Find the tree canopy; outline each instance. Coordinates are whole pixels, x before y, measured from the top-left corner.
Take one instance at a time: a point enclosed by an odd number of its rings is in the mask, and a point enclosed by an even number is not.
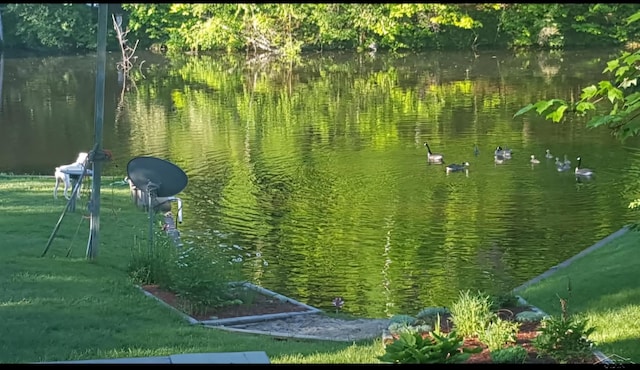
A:
[[[129,3],[125,4],[109,4],[110,12],[123,15],[123,24],[131,30],[130,37],[139,39],[141,47],[160,46],[171,51],[227,51],[268,52],[284,55],[297,55],[303,51],[334,50],[363,51],[367,50],[414,51],[449,49],[544,48],[548,49],[624,45],[638,38],[640,27],[625,21],[628,15],[640,10],[640,4],[628,3],[616,4],[502,3],[224,3]],[[68,52],[92,51],[96,48],[97,7],[82,3],[10,3],[0,5],[4,28],[4,47],[41,50],[56,50]],[[109,35],[110,49],[118,48],[115,33]]]

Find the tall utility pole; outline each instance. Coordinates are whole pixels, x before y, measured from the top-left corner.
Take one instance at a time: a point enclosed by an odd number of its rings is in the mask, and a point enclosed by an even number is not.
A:
[[[97,57],[97,71],[95,97],[95,117],[94,121],[95,129],[95,141],[92,153],[93,174],[91,198],[89,206],[91,215],[90,224],[90,232],[86,254],[86,258],[92,260],[98,256],[99,243],[100,207],[101,176],[103,157],[102,145],[103,133],[104,109],[105,81],[106,59],[106,46],[108,7],[108,3],[100,3],[98,11]]]

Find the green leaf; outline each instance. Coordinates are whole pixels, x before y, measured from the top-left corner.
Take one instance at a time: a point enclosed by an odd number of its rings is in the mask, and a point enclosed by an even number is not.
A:
[[[624,62],[629,66],[635,64],[639,59],[640,61],[640,53],[636,52],[635,52],[624,58]]]
[[[575,110],[580,113],[584,113],[589,110],[594,110],[596,109],[595,104],[594,104],[590,102],[580,102],[576,105]]]
[[[623,100],[624,98],[622,91],[614,87],[612,87],[612,88],[608,90],[607,96],[609,100],[612,104],[618,99]]]
[[[615,69],[619,67],[619,61],[618,59],[614,59],[607,62],[607,66],[603,71],[602,73],[611,72],[615,70]]]
[[[554,112],[550,113],[546,116],[546,119],[552,119],[552,121],[557,123],[558,122],[563,118],[565,110],[569,107],[566,105],[561,105],[561,106],[557,108]]]
[[[640,19],[640,12],[637,12],[627,18],[627,24],[629,24],[636,21]]]
[[[612,119],[612,117],[610,116],[597,116],[593,118],[586,124],[586,126],[591,128],[600,126],[608,124]]]
[[[552,100],[544,101],[540,101],[534,104],[534,108],[535,107],[538,114],[541,114],[550,107],[558,100],[556,99],[550,99]]]
[[[528,105],[522,108],[517,112],[514,114],[513,118],[514,118],[527,112],[534,108],[534,105],[532,104],[528,104]]]
[[[631,68],[628,66],[622,66],[615,72],[615,76],[618,77],[619,77],[627,72]]]
[[[583,88],[582,91],[580,98],[583,100],[587,100],[592,98],[596,95],[597,91],[597,87],[594,85],[590,85],[590,86]]]
[[[608,90],[614,87],[613,86],[610,81],[603,80],[598,83],[598,87],[599,86],[601,91]]]

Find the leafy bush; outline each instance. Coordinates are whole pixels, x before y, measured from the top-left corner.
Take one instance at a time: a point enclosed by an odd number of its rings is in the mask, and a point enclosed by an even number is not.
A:
[[[595,327],[588,327],[588,322],[585,318],[580,318],[574,315],[568,317],[564,315],[560,317],[552,316],[542,320],[539,334],[533,339],[533,344],[540,354],[550,356],[561,363],[565,363],[572,359],[581,358],[591,355],[593,342],[587,337],[595,331]]]
[[[480,333],[479,338],[487,346],[490,351],[498,350],[503,348],[505,344],[511,343],[515,343],[517,339],[517,334],[521,323],[503,320],[495,316],[493,320],[489,323],[484,332]]]
[[[385,354],[377,358],[384,362],[398,364],[427,364],[450,363],[461,363],[467,360],[471,354],[480,352],[482,349],[478,347],[474,348],[463,348],[464,338],[453,331],[445,335],[440,335],[433,333],[424,337],[421,333],[412,333],[404,332],[399,334],[399,338],[385,347]]]
[[[451,313],[451,318],[456,329],[463,337],[475,337],[483,333],[495,315],[491,310],[492,302],[489,296],[480,292],[473,294],[469,290],[461,292],[458,300],[453,303],[450,309]]]
[[[490,352],[491,361],[494,363],[507,363],[520,364],[524,363],[528,355],[527,350],[521,346],[516,345],[496,350]]]
[[[236,264],[232,263],[227,255],[217,248],[193,246],[179,254],[172,270],[170,289],[191,306],[188,310],[193,313],[201,313],[205,308],[221,306],[235,299],[231,293],[233,287],[230,283],[237,280],[240,272]]]

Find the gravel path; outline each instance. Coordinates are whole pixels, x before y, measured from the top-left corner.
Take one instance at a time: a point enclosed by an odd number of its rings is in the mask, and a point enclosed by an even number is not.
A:
[[[225,328],[238,331],[257,332],[283,337],[315,338],[319,339],[341,341],[356,341],[377,338],[381,338],[383,332],[389,325],[390,319],[362,319],[346,320],[329,317],[322,314],[311,314],[307,315],[299,315],[286,318],[259,322],[226,326]]]

